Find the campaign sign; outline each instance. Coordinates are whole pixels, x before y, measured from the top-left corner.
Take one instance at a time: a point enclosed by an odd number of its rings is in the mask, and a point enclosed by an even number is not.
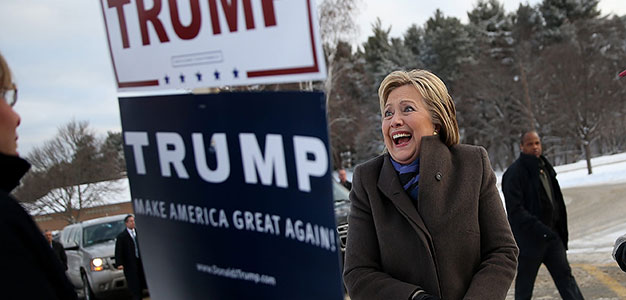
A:
[[[127,169],[136,221],[139,245],[152,299],[344,299],[341,286],[339,248],[335,224],[324,97],[322,93],[278,92],[274,93],[226,93],[207,95],[178,95],[131,98],[119,98]]]
[[[245,85],[320,80],[325,78],[325,62],[320,41],[314,0],[139,0],[100,0],[111,57],[119,91],[140,91],[162,89],[186,89],[235,85]]]

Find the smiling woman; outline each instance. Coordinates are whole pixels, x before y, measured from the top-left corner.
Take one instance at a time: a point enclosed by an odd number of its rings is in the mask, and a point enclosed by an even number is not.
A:
[[[442,81],[432,73],[422,70],[396,71],[386,76],[379,89],[379,96],[382,119],[382,135],[388,152],[355,168],[350,198],[352,205],[349,220],[344,275],[344,280],[351,299],[401,299],[416,300],[439,299],[505,299],[515,273],[518,252],[495,184],[496,180],[485,150],[480,147],[459,144],[459,136],[454,103]]]
[[[431,121],[432,117],[421,96],[415,88],[409,85],[404,85],[393,90],[389,95],[385,104],[383,112],[382,131],[386,148],[393,159],[399,163],[408,164],[417,159],[419,152],[419,148],[422,137],[435,134],[437,130]]]

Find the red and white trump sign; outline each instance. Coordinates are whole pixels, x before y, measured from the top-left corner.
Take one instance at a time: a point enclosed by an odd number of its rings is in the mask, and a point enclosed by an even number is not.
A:
[[[317,80],[325,79],[325,68],[323,52],[320,43],[314,0],[100,0],[102,8],[113,65],[119,91],[139,91],[163,89],[190,89],[198,87],[216,87],[232,85],[245,85]]]

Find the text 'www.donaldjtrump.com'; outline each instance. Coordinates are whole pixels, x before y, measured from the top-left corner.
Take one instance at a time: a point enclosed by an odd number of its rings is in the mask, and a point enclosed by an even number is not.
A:
[[[198,271],[218,276],[239,280],[242,280],[274,286],[277,284],[275,277],[251,272],[245,272],[240,269],[219,267],[215,265],[206,265],[198,263],[197,262],[196,267]]]

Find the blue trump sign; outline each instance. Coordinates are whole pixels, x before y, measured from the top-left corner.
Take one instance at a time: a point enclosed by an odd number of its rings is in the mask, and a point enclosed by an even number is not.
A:
[[[226,93],[210,95],[180,95],[119,98],[124,140],[124,147],[133,205],[136,215],[139,245],[152,299],[343,299],[340,277],[339,248],[337,240],[333,210],[325,105],[323,93],[280,92],[276,93]]]

